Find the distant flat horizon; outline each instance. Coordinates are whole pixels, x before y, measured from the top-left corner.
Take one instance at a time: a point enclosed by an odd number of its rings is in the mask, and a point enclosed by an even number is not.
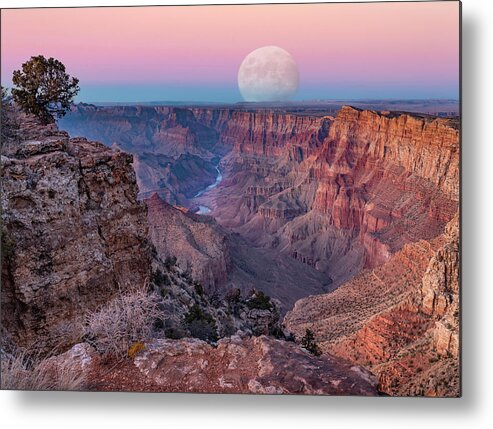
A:
[[[113,100],[91,101],[79,101],[74,104],[88,104],[99,105],[110,104],[114,105],[131,104],[160,104],[158,105],[175,104],[192,105],[197,104],[242,105],[295,105],[311,103],[329,103],[352,102],[404,102],[411,103],[434,102],[450,102],[459,103],[460,99],[448,98],[412,98],[408,99],[404,98],[338,98],[336,99],[308,99],[277,102],[252,102],[240,101],[232,102],[205,100],[204,101],[196,100],[147,100],[133,100],[119,101]]]
[[[214,102],[198,102],[159,100],[144,102],[117,102],[113,101],[99,102],[83,102],[75,104],[82,106],[111,107],[135,107],[139,106],[146,107],[195,107],[227,108],[244,110],[259,109],[274,109],[303,114],[325,115],[335,113],[344,105],[350,105],[357,108],[379,111],[387,111],[417,113],[449,117],[458,116],[460,112],[460,101],[452,99],[328,99],[324,100],[310,100],[283,102],[238,102],[234,103]]]

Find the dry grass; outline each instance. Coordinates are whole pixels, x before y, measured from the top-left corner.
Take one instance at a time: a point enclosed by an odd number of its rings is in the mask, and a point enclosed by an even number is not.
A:
[[[66,364],[57,365],[50,361],[50,359],[39,360],[33,357],[25,351],[19,351],[12,354],[2,352],[1,359],[1,374],[0,383],[1,389],[10,390],[32,390],[36,391],[43,390],[82,390],[86,384],[86,378],[85,374]]]
[[[143,288],[123,293],[96,311],[88,314],[86,322],[86,336],[91,344],[102,354],[123,358],[127,356],[129,348],[135,343],[143,342],[152,336],[154,321],[159,317],[158,300],[156,295],[150,294]]]

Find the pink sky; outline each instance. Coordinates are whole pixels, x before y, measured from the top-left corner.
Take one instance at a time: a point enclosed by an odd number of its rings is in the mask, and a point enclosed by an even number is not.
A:
[[[12,72],[33,55],[41,54],[58,58],[66,65],[69,73],[79,78],[82,86],[102,88],[106,85],[149,86],[212,87],[236,88],[237,71],[242,60],[251,51],[264,45],[278,45],[291,53],[297,62],[300,74],[300,91],[333,88],[353,88],[352,91],[381,88],[384,94],[405,90],[418,92],[431,97],[449,93],[451,97],[458,95],[459,49],[459,3],[441,2],[405,3],[336,4],[173,7],[38,9],[1,10],[1,62],[2,84],[9,86]]]

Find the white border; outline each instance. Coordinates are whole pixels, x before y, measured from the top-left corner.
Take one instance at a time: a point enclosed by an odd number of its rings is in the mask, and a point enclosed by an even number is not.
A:
[[[213,428],[256,429],[260,427],[310,429],[346,428],[455,429],[493,427],[493,340],[491,315],[493,311],[493,234],[493,184],[491,178],[493,158],[492,118],[493,36],[492,2],[483,0],[463,0],[463,212],[463,370],[463,398],[459,399],[295,397],[220,395],[162,394],[44,393],[0,392],[0,420],[3,427],[19,429],[27,428],[34,429],[62,427],[90,429],[103,427],[120,428]],[[66,0],[25,1],[21,0],[0,0],[0,7],[11,7],[179,4],[207,4],[207,1],[190,1],[116,0],[112,1]],[[216,0],[216,4],[229,2]],[[241,3],[253,3],[246,0]]]

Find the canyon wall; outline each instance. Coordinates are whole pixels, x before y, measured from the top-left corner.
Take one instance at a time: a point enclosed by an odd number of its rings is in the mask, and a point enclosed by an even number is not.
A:
[[[325,273],[335,282],[339,284],[364,268],[380,265],[406,244],[422,239],[430,239],[442,232],[445,225],[457,211],[459,154],[459,134],[455,121],[408,114],[383,114],[343,106],[336,117],[306,117],[270,111],[259,112],[194,110],[197,120],[218,130],[222,142],[233,147],[220,162],[225,174],[220,187],[201,200],[213,209],[212,215],[222,224],[238,232],[257,245],[275,248]]]
[[[149,108],[136,106],[108,107],[99,107],[81,103],[73,108],[71,113],[59,121],[60,127],[68,131],[72,137],[81,136],[100,141],[109,146],[115,146],[135,156],[135,167],[141,198],[149,198],[155,191],[169,202],[183,204],[200,190],[214,181],[216,174],[215,166],[217,161],[211,149],[221,153],[220,147],[216,147],[218,139],[216,131],[197,122],[192,112],[187,109],[164,107]]]
[[[294,345],[275,346],[275,340],[243,340],[225,347],[224,353],[245,349],[244,358],[275,359],[275,368],[288,368],[277,352],[289,354],[301,372],[315,363],[331,374],[321,387],[314,379],[293,385],[268,374],[266,380],[286,393],[301,390],[323,394],[340,374],[331,373],[330,361],[340,358],[345,373],[352,364],[363,366],[378,376],[380,391],[393,395],[459,396],[459,218],[459,132],[455,120],[396,113],[377,113],[344,106],[336,117],[303,115],[270,110],[148,107],[102,108],[79,106],[66,120],[71,133],[98,136],[106,145],[72,137],[52,126],[41,127],[29,117],[21,117],[20,138],[2,156],[2,323],[21,347],[38,342],[46,349],[56,347],[86,312],[97,308],[121,291],[147,283],[162,299],[164,335],[173,337],[192,336],[192,328],[183,327],[184,317],[195,304],[213,319],[215,333],[222,337],[240,330],[257,335],[280,331],[279,314],[288,310],[284,324],[298,339],[310,328],[324,353],[320,361],[307,357]],[[175,342],[176,356],[169,359],[160,352],[150,360],[166,363],[161,372],[151,371],[145,362],[139,368],[156,383],[172,365],[183,365],[183,349],[193,354],[193,364],[201,368],[204,349],[219,366],[225,361],[201,343]],[[206,292],[240,290],[237,302],[228,304],[222,296],[214,304],[192,278],[204,284]],[[269,311],[251,307],[253,289],[262,290],[274,298]],[[201,379],[189,379],[192,389],[228,389],[227,381],[203,385]],[[215,180],[217,162],[224,178],[219,186],[195,198],[196,194]],[[213,219],[189,212],[200,203],[210,208]],[[248,375],[259,392],[266,387],[253,369]],[[165,388],[185,389],[180,376]],[[250,387],[232,382],[231,391],[253,391]],[[138,182],[142,199],[159,190],[145,205],[137,200]],[[169,266],[164,259],[176,256],[180,264]],[[234,378],[242,374],[228,369],[222,369]],[[374,393],[374,381],[362,389]]]
[[[212,209],[212,215],[221,225],[238,233],[255,246],[278,251],[324,273],[334,287],[349,279],[364,268],[377,267],[405,245],[423,239],[428,240],[443,232],[443,228],[456,212],[458,199],[459,135],[456,120],[435,118],[426,115],[365,111],[347,106],[341,108],[336,117],[262,109],[191,107],[104,107],[79,106],[66,122],[73,131],[96,130],[109,145],[118,137],[123,148],[136,154],[135,164],[142,196],[150,196],[151,188],[159,188],[158,195],[169,203],[191,207],[202,204]],[[219,159],[223,180],[219,187],[196,198],[194,191],[213,182],[212,169]]]
[[[154,194],[150,199],[145,200],[148,210],[149,236],[155,248],[157,256],[162,259],[176,258],[177,264],[204,288],[207,294],[222,296],[229,291],[238,290],[243,296],[247,296],[254,290],[260,290],[280,302],[280,309],[283,314],[291,308],[296,300],[310,294],[320,294],[332,289],[331,282],[320,272],[275,250],[254,247],[240,236],[225,229],[210,216],[197,215],[182,207],[172,206],[161,199],[158,195]]]
[[[194,279],[198,280],[210,293],[216,291],[226,283],[228,270],[231,263],[226,233],[221,230],[210,217],[191,214],[185,208],[173,207],[154,194],[151,198],[145,200],[148,210],[148,218],[150,227],[149,235],[159,255],[163,259],[176,257],[178,265],[190,273]]]
[[[157,196],[148,201],[150,218],[144,204],[137,200],[137,183],[132,164],[132,156],[115,148],[81,138],[72,138],[52,125],[42,126],[32,117],[20,115],[16,139],[2,147],[2,335],[13,340],[12,350],[21,349],[38,356],[53,355],[39,364],[49,372],[71,371],[89,371],[87,389],[106,390],[107,376],[120,390],[213,391],[255,393],[287,393],[376,395],[376,380],[369,372],[342,359],[328,355],[315,357],[294,343],[275,339],[271,335],[285,338],[280,322],[280,302],[255,292],[225,298],[208,296],[188,272],[172,262],[161,260],[160,255],[177,243],[165,243],[187,235],[186,248],[193,252],[198,249],[212,251],[196,265],[205,264],[205,276],[211,279],[228,264],[224,237],[218,235],[212,219],[201,219],[161,201]],[[158,300],[160,315],[153,327],[153,337],[144,347],[144,353],[133,360],[113,362],[109,368],[98,354],[97,341],[84,335],[84,318],[124,292],[144,286]],[[258,250],[254,261],[246,261],[253,256],[249,245],[239,240],[231,244],[235,281],[252,274],[251,266],[270,271],[274,279],[285,278],[299,284],[304,280],[307,285],[274,284],[279,295],[287,294],[291,300],[304,296],[307,290],[321,291],[322,279],[312,279],[320,273],[305,264]],[[149,242],[149,218],[170,224],[151,224],[156,236],[150,238],[164,247],[156,248]],[[258,277],[272,283],[269,274],[258,271],[249,283],[254,285]],[[177,338],[204,336],[218,345],[213,347],[204,341]],[[211,266],[207,258],[217,260],[218,266]],[[2,370],[8,358],[2,351]],[[205,236],[200,236],[200,224],[204,225]],[[134,374],[133,383],[129,385],[129,374]],[[67,353],[62,352],[81,340]],[[244,369],[234,365],[241,360]],[[199,375],[200,370],[206,376],[207,382]],[[204,361],[204,352],[210,361]]]

